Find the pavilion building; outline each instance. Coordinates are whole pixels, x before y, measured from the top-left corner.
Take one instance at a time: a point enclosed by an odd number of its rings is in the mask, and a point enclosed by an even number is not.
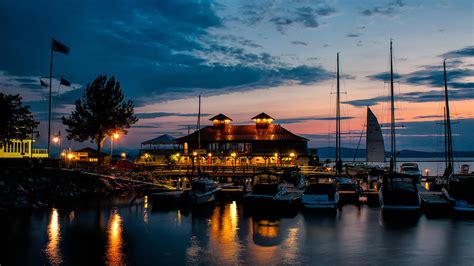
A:
[[[307,155],[307,143],[309,140],[293,133],[278,124],[274,124],[275,119],[264,112],[252,118],[255,123],[247,125],[232,125],[232,119],[223,114],[219,114],[211,118],[212,124],[190,134],[179,138],[174,139],[174,143],[179,145],[181,152],[178,157],[178,162],[183,163],[196,162],[199,158],[203,164],[211,164],[242,165],[251,164],[255,165],[272,164],[306,164],[305,159],[310,158]]]

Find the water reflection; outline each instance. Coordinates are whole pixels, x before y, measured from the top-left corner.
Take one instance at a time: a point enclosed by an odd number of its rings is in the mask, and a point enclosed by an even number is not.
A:
[[[253,219],[253,240],[255,244],[266,247],[275,246],[279,245],[282,241],[280,234],[279,221],[277,220],[257,220]]]
[[[51,265],[60,265],[63,261],[60,251],[59,246],[61,238],[60,233],[60,226],[58,218],[58,211],[54,207],[51,211],[48,227],[48,242],[45,251],[48,260]]]
[[[122,232],[122,224],[121,217],[115,209],[112,215],[109,220],[108,229],[108,239],[106,253],[106,265],[121,265],[125,264],[125,260],[124,255],[122,252],[123,245]]]
[[[143,205],[144,210],[143,215],[144,223],[147,224],[148,224],[149,217],[148,210],[148,196],[145,195],[144,198],[144,207]]]
[[[230,204],[225,206],[221,206],[215,209],[210,219],[209,244],[209,251],[221,254],[225,261],[222,261],[223,264],[230,264],[232,265],[239,264],[239,254],[241,250],[241,244],[238,239],[238,222],[237,205],[235,201]]]

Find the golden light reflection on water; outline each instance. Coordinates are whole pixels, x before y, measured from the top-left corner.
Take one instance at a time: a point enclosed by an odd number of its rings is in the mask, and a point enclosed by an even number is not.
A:
[[[59,246],[61,238],[60,233],[60,227],[57,208],[52,208],[48,226],[48,242],[45,251],[48,260],[51,265],[57,265],[61,264],[63,260],[60,251]]]
[[[177,224],[180,225],[181,225],[181,212],[178,208],[177,215]]]
[[[122,221],[120,216],[115,209],[114,212],[109,220],[108,229],[108,240],[106,254],[106,265],[125,265],[124,255],[122,252],[123,245],[122,232]]]
[[[144,209],[143,216],[145,225],[146,224],[148,224],[149,217],[148,210],[148,196],[145,195],[144,200]]]
[[[226,259],[221,263],[234,265],[239,263],[239,256],[241,249],[241,244],[237,236],[238,228],[238,220],[237,205],[235,201],[228,206],[216,208],[213,213],[210,220],[209,243],[209,250],[214,253],[219,254],[222,259]]]

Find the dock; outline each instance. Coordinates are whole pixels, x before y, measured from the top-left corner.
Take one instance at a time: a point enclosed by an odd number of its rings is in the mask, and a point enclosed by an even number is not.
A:
[[[449,201],[445,198],[443,196],[441,192],[429,191],[420,191],[419,193],[422,204],[422,207],[424,211],[427,216],[443,216],[448,214],[450,209],[450,205]]]

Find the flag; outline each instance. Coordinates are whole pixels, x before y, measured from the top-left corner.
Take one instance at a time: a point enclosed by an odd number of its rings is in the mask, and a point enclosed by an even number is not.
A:
[[[70,49],[65,45],[54,39],[52,39],[52,50],[58,52],[65,54],[68,54]]]
[[[48,87],[48,84],[42,80],[40,78],[40,86],[44,87]]]
[[[67,80],[61,77],[60,81],[60,85],[69,86],[72,84]]]

